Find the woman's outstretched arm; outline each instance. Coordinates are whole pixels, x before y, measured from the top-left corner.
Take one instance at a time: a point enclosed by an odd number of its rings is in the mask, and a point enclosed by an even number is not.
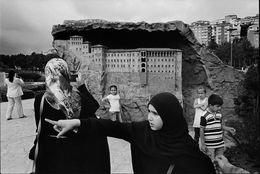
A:
[[[63,120],[55,121],[47,119],[44,120],[48,122],[53,125],[54,125],[54,129],[60,133],[57,136],[58,139],[60,137],[70,130],[72,130],[76,128],[78,128],[78,133],[83,134],[90,134],[99,136],[109,136],[126,140],[126,141],[131,142],[135,136],[135,132],[133,128],[133,123],[122,123],[114,121],[109,120],[92,118],[87,118],[89,119],[84,119],[78,120],[80,119]],[[140,121],[139,123],[135,123],[140,125],[142,124]]]

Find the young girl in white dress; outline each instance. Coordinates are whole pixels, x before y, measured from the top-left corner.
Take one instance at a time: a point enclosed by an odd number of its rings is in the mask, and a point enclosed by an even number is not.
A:
[[[195,134],[194,136],[194,140],[198,143],[199,143],[200,131],[200,120],[201,116],[203,116],[205,112],[208,105],[208,98],[206,96],[206,90],[203,86],[199,86],[197,90],[198,97],[195,99],[193,107],[194,107],[195,111],[195,113],[193,125]]]

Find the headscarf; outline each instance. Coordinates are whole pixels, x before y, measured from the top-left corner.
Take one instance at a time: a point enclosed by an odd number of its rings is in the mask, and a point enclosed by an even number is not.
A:
[[[80,113],[81,107],[81,101],[79,93],[70,85],[70,72],[68,66],[68,64],[62,59],[58,58],[54,58],[50,60],[46,63],[45,70],[45,75],[46,91],[44,95],[48,103],[54,108],[58,110],[62,110],[66,116],[67,119],[78,118]]]
[[[162,119],[163,123],[163,127],[159,130],[151,130],[148,123],[145,130],[141,135],[139,126],[135,126],[135,131],[138,132],[140,133],[136,135],[137,142],[136,143],[142,151],[153,156],[170,160],[172,162],[178,162],[179,158],[182,157],[182,159],[191,157],[197,159],[206,158],[199,149],[197,144],[195,142],[190,136],[188,132],[188,127],[185,119],[183,115],[183,110],[178,100],[174,95],[170,93],[165,92],[156,95],[151,99],[148,105],[151,104],[155,108],[159,115]]]

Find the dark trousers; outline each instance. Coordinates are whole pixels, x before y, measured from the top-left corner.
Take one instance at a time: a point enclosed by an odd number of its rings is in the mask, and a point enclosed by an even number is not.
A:
[[[194,140],[195,140],[197,144],[199,144],[200,130],[200,128],[194,128],[194,132],[195,132],[194,136]]]

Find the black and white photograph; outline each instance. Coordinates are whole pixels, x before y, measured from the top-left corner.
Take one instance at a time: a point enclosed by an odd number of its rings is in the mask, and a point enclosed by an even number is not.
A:
[[[1,156],[0,173],[5,174],[163,174],[223,174],[260,173],[260,128],[259,105],[259,0],[86,0],[0,0],[0,119]]]

